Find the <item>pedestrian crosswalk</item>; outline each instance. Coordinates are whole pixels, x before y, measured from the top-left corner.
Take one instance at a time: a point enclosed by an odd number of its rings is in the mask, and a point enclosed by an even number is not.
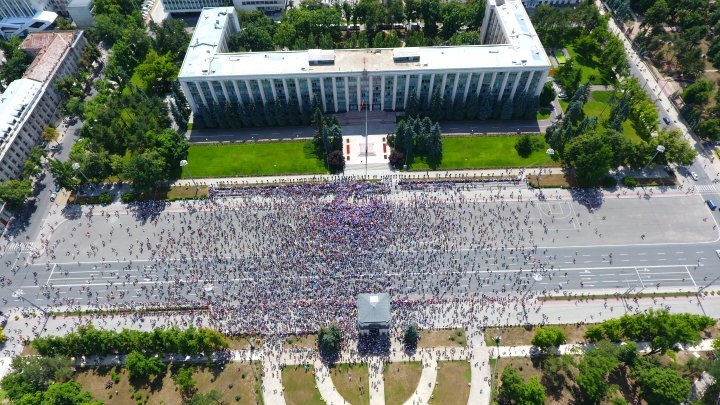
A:
[[[718,191],[715,185],[710,184],[706,184],[704,185],[694,185],[695,189],[699,192],[710,193],[717,193]]]
[[[16,252],[31,251],[33,247],[33,243],[31,242],[12,242],[8,244],[7,248],[7,252]]]

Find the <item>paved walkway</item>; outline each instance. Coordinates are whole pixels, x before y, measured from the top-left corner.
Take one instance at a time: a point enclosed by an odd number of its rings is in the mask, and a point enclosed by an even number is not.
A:
[[[403,405],[416,405],[427,404],[431,397],[436,384],[438,367],[438,361],[431,357],[430,358],[422,360],[422,373],[417,388],[410,398]]]
[[[384,372],[384,363],[381,358],[373,356],[368,358],[368,362],[369,382],[370,386],[369,393],[370,405],[385,405]]]
[[[328,405],[346,405],[348,404],[337,390],[333,383],[327,366],[319,359],[314,362],[316,384],[322,398],[326,403]],[[372,403],[372,391],[371,393],[371,405]]]

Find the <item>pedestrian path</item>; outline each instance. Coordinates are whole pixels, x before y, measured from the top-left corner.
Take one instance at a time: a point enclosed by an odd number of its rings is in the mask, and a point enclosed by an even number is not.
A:
[[[346,405],[348,404],[337,390],[334,385],[327,366],[323,362],[318,359],[314,364],[316,384],[322,398],[326,403],[328,405]]]
[[[428,404],[431,397],[437,381],[438,361],[434,358],[430,357],[430,358],[422,360],[422,371],[418,385],[414,393],[403,405],[415,405]]]
[[[273,361],[273,356],[269,355],[263,357],[262,363],[263,369],[263,398],[266,403],[270,404],[285,405],[285,399],[283,393],[283,387],[281,377],[280,365]]]
[[[383,360],[379,357],[374,356],[369,358],[368,359],[368,367],[370,388],[369,393],[370,405],[385,405],[384,376],[384,365]]]
[[[466,332],[467,338],[467,343],[471,352],[469,359],[471,367],[471,382],[468,404],[491,404],[491,394],[490,383],[492,376],[489,362],[490,356],[484,340],[484,334],[481,330],[475,329],[470,329]]]

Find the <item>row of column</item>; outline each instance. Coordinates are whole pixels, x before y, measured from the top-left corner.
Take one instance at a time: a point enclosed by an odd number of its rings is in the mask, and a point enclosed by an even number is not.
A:
[[[229,91],[234,91],[235,97],[239,102],[243,102],[239,86],[244,86],[251,102],[260,101],[264,103],[277,99],[281,90],[285,100],[290,100],[291,90],[289,90],[288,81],[293,81],[295,89],[295,96],[302,110],[304,99],[301,92],[300,82],[306,80],[308,95],[307,102],[311,102],[317,95],[321,99],[323,111],[327,111],[327,97],[330,90],[325,88],[326,77],[318,78],[282,78],[282,88],[277,87],[274,79],[269,79],[272,94],[272,98],[267,94],[263,85],[263,79],[231,80],[233,89],[229,89],[224,80],[219,82],[224,100],[230,100]],[[387,86],[392,86],[391,110],[397,110],[398,77],[406,76],[403,92],[402,109],[406,108],[408,100],[411,74],[384,76],[369,76],[366,89],[361,84],[362,76],[344,76],[344,104],[345,111],[349,111],[350,103],[349,81],[355,80],[355,86],[357,105],[363,99],[363,95],[367,95],[366,101],[370,109],[376,103],[373,85],[374,81],[379,81],[380,86],[379,99],[380,109],[385,111],[386,103],[385,91]],[[492,75],[489,88],[493,89],[497,80],[501,80],[497,100],[501,100],[507,86],[511,86],[510,98],[514,97],[524,72],[518,70],[513,82],[508,84],[508,79],[512,71],[500,72],[481,72],[475,90],[471,88],[473,74],[468,73],[464,83],[460,83],[460,72],[455,73],[451,96],[453,100],[461,90],[464,102],[472,89],[474,95],[480,93],[486,75]],[[208,100],[198,80],[194,82],[181,82],[182,88],[195,112],[197,102],[192,95],[188,86],[194,85],[204,105],[208,107],[214,102],[221,105],[213,81],[205,81],[210,91],[213,100]],[[548,72],[542,71],[527,71],[528,76],[522,91],[526,92],[531,91],[533,95],[538,95],[547,77]],[[334,110],[339,111],[338,99],[337,76],[332,76],[331,82]],[[416,85],[416,94],[419,100],[421,95],[423,74],[418,74]],[[428,95],[433,95],[437,74],[430,74]],[[444,93],[447,84],[448,73],[443,73],[440,87]],[[312,79],[318,79],[320,84],[319,95],[313,92]],[[541,75],[538,86],[534,89],[529,88],[536,74]],[[256,82],[259,93],[259,101],[251,85],[252,81]],[[430,102],[429,96],[426,102]]]

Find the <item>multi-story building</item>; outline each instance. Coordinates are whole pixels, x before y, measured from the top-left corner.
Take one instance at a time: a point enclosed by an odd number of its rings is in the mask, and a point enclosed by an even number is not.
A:
[[[232,6],[237,9],[248,11],[259,10],[269,12],[282,11],[286,6],[288,0],[162,0],[162,5],[167,13],[197,12],[207,8],[212,8]]]
[[[15,178],[20,175],[24,163],[30,151],[40,140],[43,127],[57,120],[60,116],[60,107],[62,99],[55,86],[55,81],[76,71],[79,58],[87,42],[82,31],[64,31],[59,32],[31,33],[23,43],[21,47],[35,57],[22,78],[11,82],[0,98],[0,181]]]
[[[582,0],[522,0],[523,4],[528,8],[535,8],[543,4],[552,5],[563,6],[578,5]]]
[[[58,15],[68,16],[67,7],[70,0],[0,0],[0,34],[4,38],[11,36],[23,36],[30,32],[42,31],[50,27],[55,21]]]
[[[485,95],[499,101],[510,99],[521,93],[533,97],[539,95],[547,78],[551,65],[520,0],[488,0],[481,37],[484,45],[340,50],[323,50],[228,53],[227,37],[241,29],[234,8],[216,8],[203,10],[190,44],[179,75],[180,84],[194,112],[199,113],[225,104],[268,103],[277,99],[285,103],[294,102],[305,108],[315,100],[319,100],[324,112],[343,112],[357,110],[363,100],[372,110],[403,111],[412,92],[423,103],[429,103],[436,88],[443,97],[455,100]]]

